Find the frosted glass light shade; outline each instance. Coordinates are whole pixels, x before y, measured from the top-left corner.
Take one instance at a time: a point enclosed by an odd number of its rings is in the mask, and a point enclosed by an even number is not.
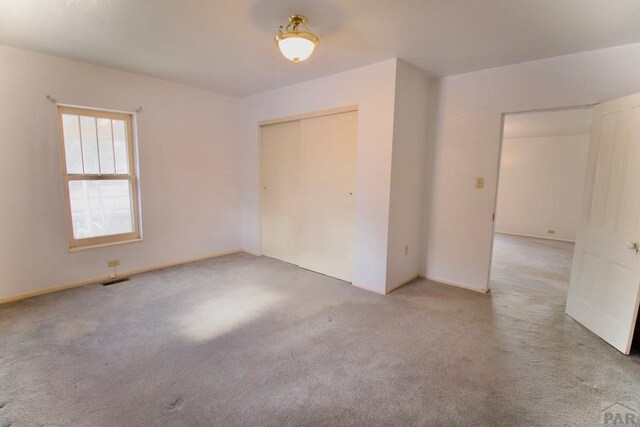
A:
[[[296,63],[306,60],[310,57],[319,41],[317,37],[311,33],[304,31],[286,31],[275,36],[275,41],[283,55],[288,59]]]

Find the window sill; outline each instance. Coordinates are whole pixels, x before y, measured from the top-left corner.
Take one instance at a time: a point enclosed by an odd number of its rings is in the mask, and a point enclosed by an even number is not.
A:
[[[68,248],[68,252],[72,253],[92,249],[104,247],[120,245],[140,242],[144,239],[142,237],[134,239],[107,243],[91,245]]]

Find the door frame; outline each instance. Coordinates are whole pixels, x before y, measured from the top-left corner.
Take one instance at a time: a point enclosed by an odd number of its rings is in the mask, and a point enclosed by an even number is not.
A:
[[[494,194],[491,231],[491,242],[489,250],[489,266],[486,284],[486,292],[490,292],[490,284],[493,267],[493,258],[495,235],[495,219],[499,189],[500,175],[503,150],[504,131],[505,117],[508,115],[513,115],[533,113],[559,111],[581,109],[591,108],[595,107],[598,103],[593,103],[589,104],[584,104],[561,107],[543,108],[526,110],[522,110],[514,112],[505,112],[501,113],[501,125],[500,129],[498,157]]]

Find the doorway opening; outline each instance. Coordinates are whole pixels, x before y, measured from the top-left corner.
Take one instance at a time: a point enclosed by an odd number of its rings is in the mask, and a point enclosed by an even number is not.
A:
[[[500,292],[520,297],[527,301],[530,310],[535,310],[541,320],[564,315],[577,230],[581,216],[588,155],[593,106],[518,113],[504,115],[495,212],[494,235],[489,285],[492,292]]]
[[[632,342],[630,353],[630,355],[631,355],[637,358],[640,363],[640,317],[639,315],[636,319],[636,324],[634,332],[634,336]]]

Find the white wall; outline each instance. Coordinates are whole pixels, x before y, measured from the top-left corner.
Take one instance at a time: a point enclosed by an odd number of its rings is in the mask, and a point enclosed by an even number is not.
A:
[[[441,79],[438,90],[439,100],[432,195],[427,203],[430,208],[428,219],[428,236],[426,240],[425,270],[428,277],[481,290],[487,289],[492,239],[492,216],[496,192],[502,113],[591,104],[640,91],[640,43],[480,71]],[[485,190],[476,190],[473,180],[478,176],[485,176]]]
[[[260,163],[258,121],[277,118],[351,105],[359,105],[355,202],[354,283],[383,293],[386,288],[386,277],[393,126],[396,73],[396,58],[357,69],[248,97],[242,100],[242,130],[244,161],[243,238],[244,249],[260,254],[260,220],[259,201]]]
[[[510,138],[503,139],[497,202],[495,231],[499,232],[564,240],[575,241],[578,223],[581,216],[583,190],[584,186],[589,143],[589,135]],[[555,234],[547,233],[554,229]]]
[[[390,202],[387,274],[387,292],[419,274],[420,266],[420,251],[423,216],[425,169],[427,151],[429,126],[428,119],[429,82],[423,72],[399,60],[397,64],[396,82]],[[409,247],[405,256],[405,245]]]
[[[391,203],[393,139],[401,140],[403,126],[394,134],[395,92],[403,92],[395,72],[403,67],[396,59],[238,100],[213,93],[119,71],[0,46],[0,176],[1,180],[0,229],[0,297],[107,274],[105,259],[119,256],[122,270],[132,270],[240,247],[260,252],[258,121],[358,103],[359,109],[354,280],[382,293],[387,287],[388,261],[390,276],[402,277],[393,256],[406,234],[391,232],[399,221],[389,208],[403,203]],[[421,268],[429,278],[482,290],[487,287],[502,113],[590,104],[640,91],[640,43],[442,78],[431,93],[438,97],[433,166],[425,162],[425,221]],[[43,98],[48,93],[61,102],[129,111],[140,105],[145,108],[138,118],[139,130],[144,242],[69,254],[67,248],[54,106]],[[485,176],[485,190],[474,189],[474,178]],[[394,180],[405,180],[400,173]]]
[[[240,217],[241,189],[239,130],[240,100],[233,98],[137,75],[17,49],[0,46],[0,238],[0,298],[58,285],[108,275],[105,260],[116,257],[120,259],[120,271],[135,270],[241,247]],[[137,116],[140,159],[142,218],[144,237],[143,242],[88,250],[72,253],[68,252],[57,130],[57,107],[44,98],[48,94],[66,104],[130,111],[141,105],[144,111]]]

